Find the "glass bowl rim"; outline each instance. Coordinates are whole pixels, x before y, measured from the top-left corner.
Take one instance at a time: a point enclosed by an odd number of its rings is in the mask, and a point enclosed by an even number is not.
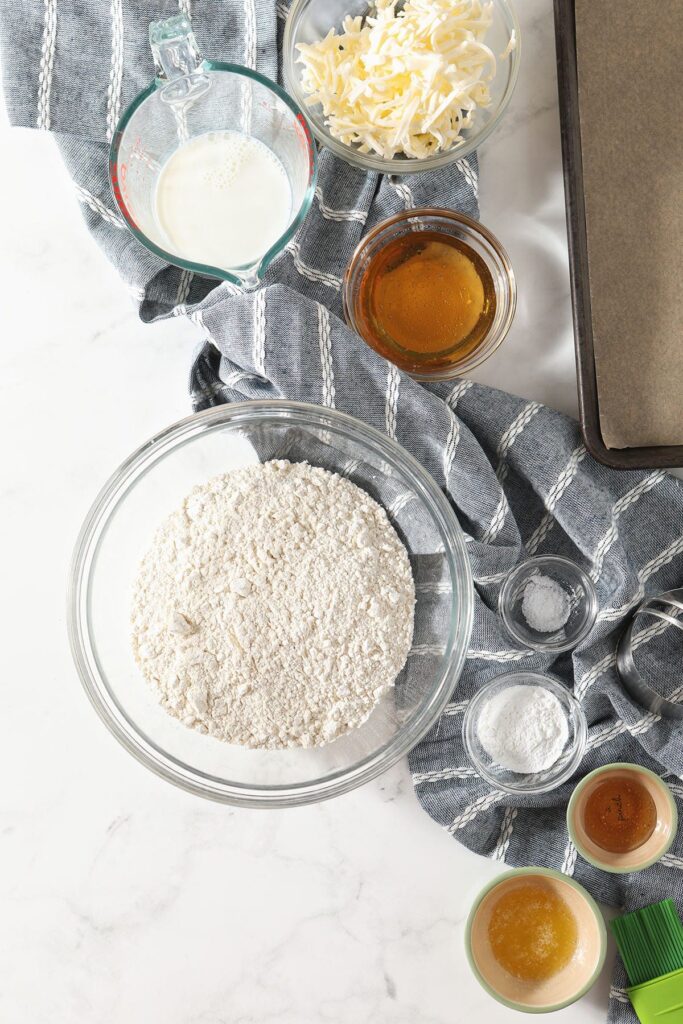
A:
[[[570,689],[552,676],[533,670],[520,670],[496,676],[487,681],[470,700],[463,716],[462,737],[465,750],[475,769],[492,788],[510,795],[535,795],[553,791],[569,779],[581,762],[586,748],[588,733],[587,719],[579,701]],[[470,739],[470,733],[476,713],[480,708],[485,696],[497,685],[522,685],[522,679],[530,680],[537,685],[541,685],[559,699],[558,693],[566,700],[576,722],[575,736],[571,755],[567,763],[559,773],[538,785],[523,784],[515,785],[502,781],[485,766],[476,755]],[[551,773],[552,768],[545,770]]]
[[[308,403],[280,400],[261,400],[219,405],[176,421],[141,445],[113,472],[96,497],[84,519],[72,554],[67,597],[67,623],[71,654],[88,699],[110,732],[128,752],[155,774],[187,791],[225,804],[254,807],[285,807],[312,803],[345,793],[381,775],[414,747],[431,728],[449,700],[464,665],[472,626],[474,606],[473,578],[462,531],[450,503],[429,473],[398,443],[375,428],[347,414]],[[385,744],[349,768],[341,768],[320,779],[300,783],[263,786],[231,782],[195,769],[162,750],[131,721],[109,687],[103,673],[93,671],[88,616],[92,566],[110,518],[131,487],[179,443],[185,443],[208,429],[232,424],[234,428],[272,421],[328,429],[369,449],[407,477],[429,511],[443,547],[457,598],[453,603],[442,665],[427,700],[408,728],[400,728]]]
[[[599,609],[599,604],[595,586],[590,577],[580,565],[568,557],[548,554],[529,557],[510,570],[504,581],[499,594],[498,607],[499,613],[508,632],[515,640],[532,650],[549,653],[563,653],[576,648],[588,635],[595,624]],[[580,630],[570,639],[556,643],[532,640],[518,631],[510,614],[510,598],[512,587],[532,564],[537,566],[541,565],[570,567],[579,579],[585,591],[587,608],[585,620]]]
[[[387,160],[375,154],[364,154],[334,138],[326,128],[321,128],[309,114],[311,129],[318,142],[344,161],[365,170],[388,174],[397,177],[439,169],[468,156],[487,140],[500,123],[514,93],[518,78],[521,58],[521,35],[520,24],[513,0],[493,0],[494,6],[505,9],[515,35],[516,45],[509,55],[511,59],[510,74],[503,94],[496,110],[488,124],[474,133],[461,145],[457,145],[449,150],[424,158],[392,158]],[[294,23],[315,0],[293,0],[286,17],[283,41],[283,72],[286,89],[303,109],[307,109],[306,98],[298,86],[298,78],[294,71],[296,61],[294,51]]]
[[[452,379],[469,372],[484,362],[498,350],[508,334],[515,317],[517,301],[517,288],[515,275],[508,253],[497,237],[480,222],[463,213],[448,208],[423,206],[400,211],[381,221],[361,238],[351,256],[342,280],[342,304],[344,317],[347,324],[372,351],[377,351],[365,338],[358,329],[350,294],[360,261],[367,247],[395,225],[404,221],[417,220],[424,224],[436,221],[449,221],[463,229],[466,235],[482,238],[493,251],[497,270],[506,283],[507,312],[492,341],[487,338],[470,356],[457,363],[446,372],[426,373],[404,371],[413,379],[426,382]],[[493,261],[487,257],[487,265]]]

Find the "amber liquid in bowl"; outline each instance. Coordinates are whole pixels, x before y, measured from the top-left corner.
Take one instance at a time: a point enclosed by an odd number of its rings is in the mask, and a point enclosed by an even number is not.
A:
[[[583,826],[588,837],[600,848],[610,853],[620,854],[634,851],[643,845],[652,836],[657,824],[657,811],[655,803],[647,788],[635,777],[617,776],[605,780],[597,786],[587,799],[584,811]]]
[[[494,957],[501,967],[515,977],[525,982],[541,982],[557,974],[566,967],[574,955],[578,944],[578,926],[572,911],[558,893],[541,879],[528,879],[509,889],[500,896],[493,910],[488,931],[490,945]]]
[[[493,278],[484,260],[461,239],[437,230],[412,231],[391,240],[372,257],[362,276],[358,291],[357,314],[361,332],[380,353],[407,372],[436,373],[446,371],[476,351],[485,341],[494,319],[496,308],[496,296]]]

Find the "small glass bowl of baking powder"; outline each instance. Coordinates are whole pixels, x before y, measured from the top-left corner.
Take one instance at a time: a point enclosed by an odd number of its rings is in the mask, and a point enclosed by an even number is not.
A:
[[[506,578],[499,596],[499,611],[507,630],[515,640],[534,650],[559,653],[574,648],[586,638],[592,629],[598,615],[598,600],[593,582],[580,566],[566,557],[546,555],[530,558],[514,568]]]
[[[485,684],[468,703],[463,720],[463,741],[467,755],[478,774],[497,790],[513,794],[543,793],[558,788],[574,774],[584,754],[587,737],[587,722],[579,702],[565,685],[546,675],[532,672],[518,672],[497,677]]]

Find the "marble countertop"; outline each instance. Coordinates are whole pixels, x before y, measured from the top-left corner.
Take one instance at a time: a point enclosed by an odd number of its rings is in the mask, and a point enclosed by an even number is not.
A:
[[[3,667],[0,756],[5,780],[0,805],[0,1019],[10,1024],[457,1024],[477,1020],[500,1024],[521,1019],[489,998],[469,974],[462,947],[464,920],[475,894],[500,868],[470,853],[437,827],[418,806],[405,765],[365,788],[322,805],[284,812],[243,811],[210,804],[173,788],[142,768],[109,736],[85,699],[68,652],[64,596],[70,553],[82,519],[97,490],[115,466],[144,439],[190,410],[186,382],[197,333],[181,318],[146,327],[138,322],[126,290],[86,232],[70,182],[49,136],[10,128],[0,119],[0,282],[3,328],[0,379],[3,455],[1,490]],[[481,218],[506,244],[518,277],[520,302],[515,324],[503,348],[476,374],[477,378],[575,413],[576,397],[555,73],[551,0],[521,0],[524,52],[520,83],[505,122],[481,152]],[[580,1003],[557,1014],[558,1024],[592,1024],[605,1019],[610,962],[599,983]]]

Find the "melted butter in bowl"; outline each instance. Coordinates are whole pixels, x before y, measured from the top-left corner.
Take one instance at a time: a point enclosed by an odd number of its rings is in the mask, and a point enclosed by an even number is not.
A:
[[[475,975],[484,988],[499,1001],[522,1012],[544,1012],[561,1008],[580,998],[595,982],[604,962],[606,947],[605,925],[597,905],[579,884],[557,872],[541,868],[525,868],[511,871],[493,881],[476,899],[467,923],[466,939],[468,958]]]
[[[566,968],[576,953],[578,942],[577,920],[566,901],[553,885],[542,878],[532,876],[507,887],[498,897],[493,906],[488,928],[488,939],[493,956],[497,963],[514,977],[527,982],[543,982],[553,977]]]

